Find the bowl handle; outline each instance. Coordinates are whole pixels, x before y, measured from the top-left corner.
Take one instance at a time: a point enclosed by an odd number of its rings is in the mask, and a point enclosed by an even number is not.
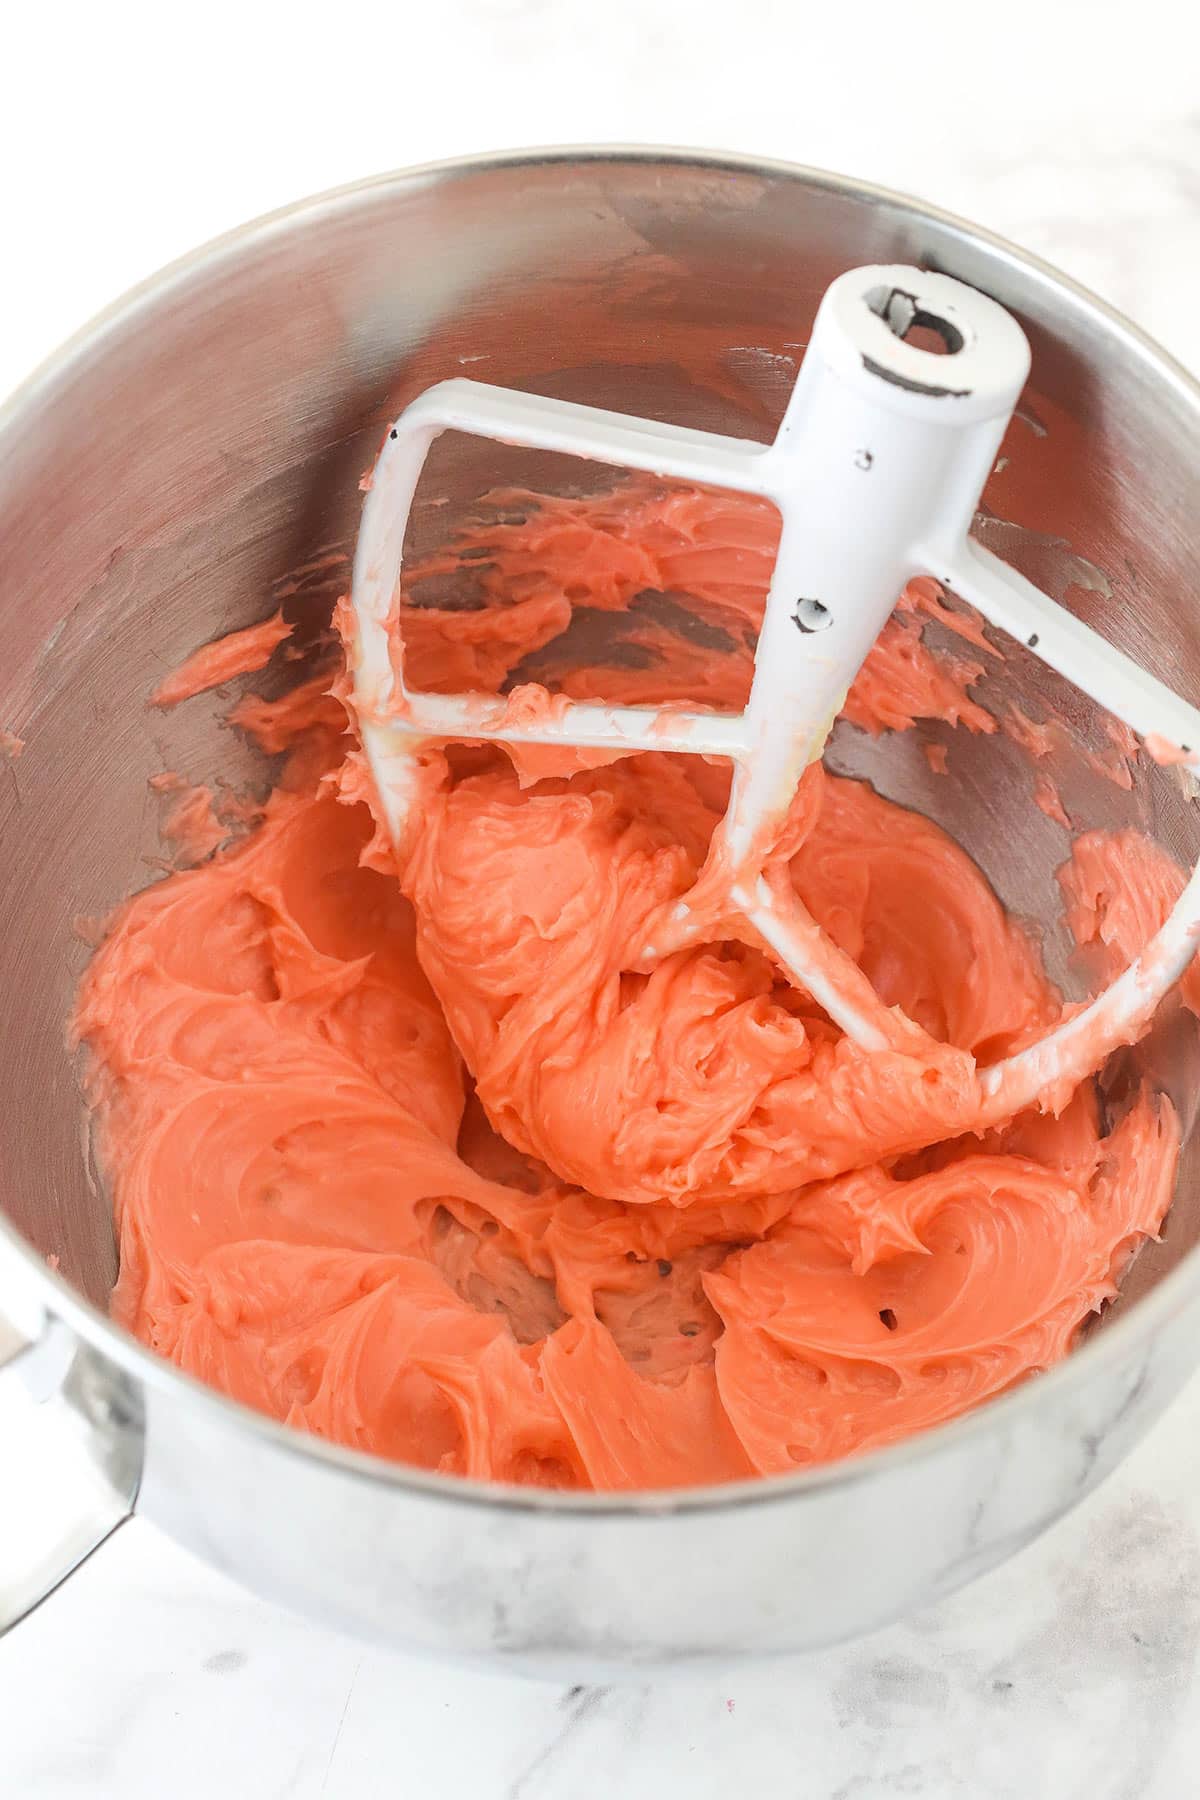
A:
[[[0,1635],[24,1618],[131,1515],[141,1472],[143,1433],[139,1397],[127,1379],[56,1317],[45,1315],[38,1331],[26,1332],[0,1314]]]

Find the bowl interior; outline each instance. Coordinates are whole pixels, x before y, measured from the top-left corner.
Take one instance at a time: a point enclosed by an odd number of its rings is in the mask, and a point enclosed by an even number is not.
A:
[[[347,583],[364,473],[390,416],[427,384],[457,373],[751,438],[768,439],[785,407],[819,296],[835,274],[857,262],[916,261],[978,283],[1019,315],[1034,344],[1033,376],[986,494],[977,532],[988,545],[1186,695],[1200,691],[1200,621],[1190,599],[1200,520],[1183,502],[1200,449],[1200,403],[1184,382],[1085,298],[956,225],[889,197],[780,169],[619,155],[494,163],[384,180],[247,230],[169,274],[93,330],[16,398],[0,428],[0,726],[26,741],[20,758],[0,757],[0,1206],[33,1247],[101,1307],[116,1273],[110,1210],[89,1155],[66,1019],[98,923],[120,899],[163,873],[160,808],[148,780],[163,771],[265,791],[272,766],[224,723],[235,687],[157,712],[149,692],[199,644],[283,607],[310,659],[326,653],[330,606]],[[1034,767],[1015,741],[934,727],[878,739],[840,726],[829,760],[944,824],[982,866],[1005,902],[1041,929],[1051,975],[1078,994],[1054,876],[1069,840],[1032,802]],[[1065,719],[1071,733],[1039,768],[1053,777],[1077,827],[1138,825],[1186,863],[1200,853],[1200,831],[1184,777],[1137,762],[1128,791],[1095,772],[1093,753],[1109,743],[1097,712],[1019,646],[1008,645],[978,693],[986,707]],[[1192,1019],[1176,1013],[1109,1071],[1113,1104],[1139,1070],[1170,1092],[1186,1128],[1177,1200],[1164,1241],[1142,1252],[1117,1305],[1126,1308],[1190,1248],[1200,1228],[1196,1133],[1198,1038]],[[415,516],[418,545],[433,543],[497,479],[544,489],[597,478],[448,441],[428,477],[444,505]],[[301,660],[244,683],[268,694],[305,673]],[[935,774],[922,750],[931,740],[947,748],[947,775]]]

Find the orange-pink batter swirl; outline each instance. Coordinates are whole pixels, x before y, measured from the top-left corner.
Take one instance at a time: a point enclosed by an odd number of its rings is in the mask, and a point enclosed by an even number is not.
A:
[[[232,718],[269,750],[291,750],[283,781],[243,840],[133,897],[117,915],[83,982],[75,1020],[121,1245],[114,1314],[148,1345],[253,1407],[335,1440],[446,1473],[586,1489],[672,1486],[788,1471],[890,1441],[959,1413],[1061,1358],[1169,1205],[1178,1143],[1168,1102],[1143,1091],[1109,1122],[1087,1082],[1057,1118],[1032,1114],[978,1136],[963,1131],[977,1066],[1051,1025],[1061,1008],[1032,938],[1008,917],[973,862],[934,824],[817,767],[803,783],[785,876],[836,943],[936,1041],[931,1055],[863,1054],[755,946],[720,931],[644,970],[633,953],[655,914],[693,884],[725,796],[727,771],[695,759],[643,755],[596,768],[468,748],[429,753],[420,831],[398,860],[373,825],[362,766],[325,678],[276,703],[244,698]],[[776,526],[759,502],[639,484],[609,496],[529,503],[425,561],[401,610],[410,677],[426,688],[559,683],[577,695],[740,704]],[[967,693],[987,644],[929,583],[913,583],[854,687],[845,716],[875,733],[931,718],[986,732],[995,722]],[[1063,878],[1077,929],[1127,960],[1168,902],[1177,873],[1152,846],[1092,836]],[[265,661],[282,632],[275,620],[197,658],[157,695],[161,705]],[[571,655],[602,627],[621,653],[596,675]],[[959,632],[963,656],[935,655],[920,635],[928,615]],[[421,599],[467,571],[473,584],[468,611]],[[1124,864],[1137,869],[1144,906],[1121,899]],[[200,853],[223,828],[209,809]]]

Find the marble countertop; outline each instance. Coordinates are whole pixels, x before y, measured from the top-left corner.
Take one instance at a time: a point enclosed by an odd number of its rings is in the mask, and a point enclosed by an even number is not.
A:
[[[0,304],[0,392],[112,295],[203,238],[292,197],[386,167],[500,145],[593,140],[691,143],[783,156],[874,178],[975,218],[1069,269],[1200,369],[1200,21],[1176,0],[1011,5],[929,15],[870,0],[815,16],[793,3],[654,0],[447,0],[421,14],[359,0],[352,31],[324,9],[210,0],[193,14],[117,0],[87,13],[27,8],[5,27],[9,88],[0,122],[8,277]],[[816,1799],[1172,1800],[1195,1791],[1200,1748],[1200,1382],[1194,1383],[1119,1474],[1033,1548],[948,1603],[859,1644],[769,1670],[614,1689],[565,1689],[487,1677],[362,1648],[250,1598],[135,1521],[0,1647],[0,1795],[7,1800],[383,1800],[586,1800],[599,1795],[698,1800],[739,1790]]]
[[[1194,1794],[1200,1750],[1200,1384],[1194,1384],[1121,1472],[1032,1548],[949,1601],[883,1633],[816,1657],[698,1679],[605,1688],[572,1688],[474,1673],[361,1647],[258,1601],[185,1554],[140,1520],[125,1527],[47,1603],[0,1644],[0,1792],[6,1800],[381,1800],[718,1800],[740,1793],[804,1800],[1174,1800]]]

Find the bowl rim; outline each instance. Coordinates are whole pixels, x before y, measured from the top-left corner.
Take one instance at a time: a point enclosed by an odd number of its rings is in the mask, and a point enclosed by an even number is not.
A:
[[[797,1500],[810,1493],[856,1487],[872,1477],[944,1455],[1030,1410],[1041,1393],[1065,1397],[1106,1368],[1121,1362],[1200,1292],[1200,1243],[1102,1334],[1094,1334],[1057,1364],[964,1414],[902,1440],[792,1473],[680,1488],[621,1491],[546,1490],[431,1472],[320,1438],[257,1411],[210,1386],[142,1345],[53,1269],[0,1212],[0,1278],[10,1268],[50,1317],[57,1317],[126,1376],[169,1401],[198,1405],[215,1426],[259,1437],[289,1456],[310,1459],[355,1479],[379,1482],[423,1500],[555,1517],[667,1518]],[[342,214],[383,194],[408,192],[503,170],[556,165],[661,164],[740,176],[759,176],[899,210],[914,220],[943,227],[1092,318],[1158,382],[1174,389],[1200,420],[1200,381],[1124,315],[1053,265],[961,217],[902,192],[816,167],[756,155],[665,145],[611,143],[521,148],[442,159],[375,174],[303,197],[225,231],[143,278],[86,322],[28,374],[0,404],[0,450],[18,437],[29,415],[51,404],[79,367],[177,290],[211,273],[214,267],[322,219]]]

